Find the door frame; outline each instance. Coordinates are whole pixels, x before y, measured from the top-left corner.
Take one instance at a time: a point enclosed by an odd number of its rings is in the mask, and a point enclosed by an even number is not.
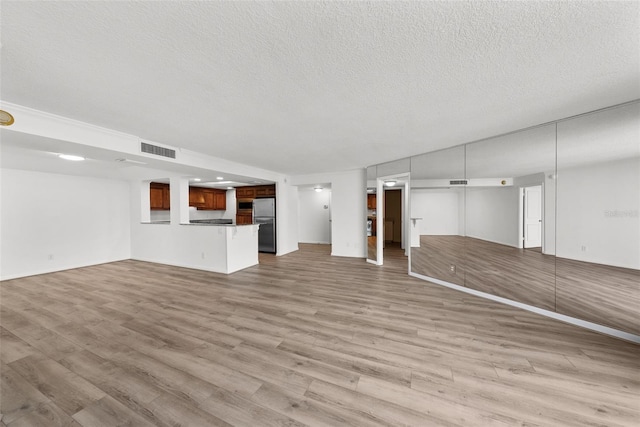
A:
[[[408,255],[408,249],[409,245],[406,244],[406,240],[409,235],[407,228],[409,225],[409,204],[410,172],[405,172],[392,175],[377,177],[377,183],[376,190],[377,194],[376,205],[376,218],[377,216],[376,232],[377,236],[382,236],[382,239],[376,238],[377,254],[376,265],[383,265],[384,255],[383,256],[384,244],[384,224],[385,216],[384,209],[385,205],[384,196],[385,190],[384,181],[396,179],[405,181],[403,185],[399,187],[401,194],[401,218],[402,222],[401,229],[401,244],[405,251],[405,255]]]
[[[546,253],[545,236],[545,228],[546,224],[545,217],[545,187],[544,182],[532,185],[525,185],[519,188],[519,209],[518,232],[518,248],[525,249],[524,244],[524,233],[525,211],[525,188],[537,187],[541,188],[540,194],[541,218],[541,247],[542,253]]]

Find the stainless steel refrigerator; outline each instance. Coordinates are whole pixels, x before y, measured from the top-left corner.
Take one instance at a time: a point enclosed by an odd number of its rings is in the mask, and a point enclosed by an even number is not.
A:
[[[275,211],[275,198],[261,198],[253,200],[253,218],[254,224],[259,224],[258,239],[258,244],[259,252],[263,252],[276,253],[276,234]]]

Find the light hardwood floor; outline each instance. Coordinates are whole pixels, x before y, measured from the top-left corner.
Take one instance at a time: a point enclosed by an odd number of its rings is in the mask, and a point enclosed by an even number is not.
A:
[[[291,425],[542,426],[638,426],[640,419],[640,346],[406,276],[406,258],[385,253],[385,266],[378,267],[357,259],[331,257],[328,245],[301,245],[301,250],[283,257],[260,255],[261,264],[229,276],[141,262],[126,261],[1,282],[1,396],[2,426],[193,426],[228,425],[258,426]]]
[[[614,328],[640,336],[640,271],[572,260],[543,254],[539,249],[520,249],[472,238],[459,236],[421,236],[420,248],[411,248],[411,260],[413,272],[534,306]],[[449,265],[456,265],[455,272],[450,272]]]

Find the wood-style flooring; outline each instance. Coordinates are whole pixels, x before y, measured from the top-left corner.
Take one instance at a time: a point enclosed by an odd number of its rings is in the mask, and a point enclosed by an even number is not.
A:
[[[346,426],[384,425],[389,426],[638,426],[640,422],[640,346],[407,276],[406,257],[385,255],[385,266],[378,267],[359,259],[331,257],[328,245],[300,245],[302,250],[282,257],[261,254],[260,264],[229,276],[150,263],[126,261],[0,282],[1,367],[0,426],[273,426],[277,425]]]
[[[614,328],[640,336],[640,271],[571,260],[544,254],[538,249],[520,249],[472,238],[459,236],[421,236],[420,248],[411,248],[411,263],[413,272],[534,306]],[[455,266],[454,272],[450,268],[451,264]]]

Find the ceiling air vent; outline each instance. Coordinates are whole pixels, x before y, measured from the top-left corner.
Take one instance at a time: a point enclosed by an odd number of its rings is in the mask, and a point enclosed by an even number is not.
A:
[[[468,184],[468,180],[450,180],[450,185],[466,185]]]
[[[176,158],[176,150],[149,144],[141,141],[141,151],[145,153],[161,156],[174,159]]]

